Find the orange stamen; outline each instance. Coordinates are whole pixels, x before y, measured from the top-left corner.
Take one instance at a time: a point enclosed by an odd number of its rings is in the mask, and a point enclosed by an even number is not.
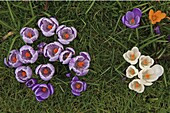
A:
[[[131,75],[134,75],[135,73],[134,69],[131,69],[130,71]]]
[[[135,22],[135,19],[133,17],[130,22],[132,24],[136,23]]]
[[[14,64],[17,60],[16,56],[14,57],[12,57],[12,61]]]
[[[28,52],[26,52],[25,55],[27,58],[31,57],[31,54]]]
[[[21,71],[23,72],[21,73],[24,78],[26,76],[26,72],[25,71]]]
[[[81,87],[81,84],[79,83],[78,83],[74,86],[78,89],[82,88]]]
[[[77,63],[78,67],[83,67],[84,66],[84,62],[82,61],[81,61]]]
[[[153,21],[157,20],[157,16],[155,15],[153,15],[152,18]]]
[[[65,34],[64,36],[67,40],[69,38],[69,34]]]
[[[135,88],[137,88],[141,85],[140,84],[136,82],[135,84]]]
[[[150,78],[150,74],[145,74],[145,78],[148,79]]]
[[[135,60],[135,54],[131,54],[130,56],[131,60]]]
[[[53,26],[52,25],[48,25],[47,27],[48,29],[52,29]]]
[[[43,87],[42,90],[44,92],[48,91],[47,90],[47,88]]]
[[[56,48],[52,51],[55,53],[59,52],[58,51],[58,48]]]
[[[27,35],[29,38],[32,38],[32,36],[31,32],[28,32]]]
[[[48,69],[44,69],[43,72],[44,74],[48,74],[49,70],[48,72]]]
[[[148,63],[149,62],[145,59],[146,60],[143,60],[142,64],[147,65]]]

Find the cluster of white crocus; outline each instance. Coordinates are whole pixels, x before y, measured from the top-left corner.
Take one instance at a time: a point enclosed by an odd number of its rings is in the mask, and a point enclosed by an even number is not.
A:
[[[138,48],[137,47],[133,47],[132,50],[128,50],[127,52],[123,54],[123,56],[126,61],[131,64],[126,70],[126,77],[131,78],[138,76],[139,79],[135,79],[133,80],[129,83],[129,87],[130,89],[135,91],[139,93],[142,93],[144,90],[146,85],[147,86],[151,86],[155,80],[156,81],[164,72],[164,68],[160,65],[157,64],[153,65],[154,64],[154,60],[149,56],[141,55]],[[138,63],[138,59],[139,61],[139,66],[141,70],[139,71],[134,65]]]

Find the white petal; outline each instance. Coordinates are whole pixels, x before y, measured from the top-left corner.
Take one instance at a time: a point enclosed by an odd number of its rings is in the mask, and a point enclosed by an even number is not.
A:
[[[152,69],[153,69],[155,74],[159,77],[162,76],[163,72],[164,74],[164,68],[160,65],[157,64],[153,66]]]
[[[139,93],[142,93],[144,91],[145,87],[143,84],[140,79],[135,79],[129,83],[129,87],[130,89],[135,91]],[[138,88],[134,87],[134,86],[136,82],[140,85]]]
[[[134,78],[133,77],[138,75],[138,69],[136,69],[136,67],[132,65],[130,65],[126,70],[126,77],[130,78]],[[129,72],[132,70],[134,70],[134,74],[133,75]]]
[[[148,68],[149,68],[154,64],[154,60],[149,56],[142,55],[139,59],[139,66],[141,69]],[[143,61],[146,60],[148,61],[148,64],[146,65],[143,64]]]

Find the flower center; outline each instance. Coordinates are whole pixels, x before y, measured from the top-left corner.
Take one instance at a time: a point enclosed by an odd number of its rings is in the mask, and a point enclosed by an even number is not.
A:
[[[76,83],[75,87],[78,89],[82,88],[81,87],[81,84],[80,83]]]
[[[131,75],[134,75],[135,73],[134,69],[131,69],[130,72]]]
[[[49,70],[45,68],[43,71],[44,74],[48,74],[49,72]]]
[[[46,86],[45,88],[44,86],[41,90],[43,91],[41,92],[46,92],[47,90]]]
[[[26,72],[25,71],[21,71],[23,72],[21,73],[22,77],[26,77]]]
[[[154,22],[157,18],[157,16],[155,15],[154,16],[153,14],[152,19]]]
[[[78,63],[77,61],[77,66],[79,67],[83,67],[85,63],[83,61],[79,61]]]
[[[30,58],[31,56],[32,55],[28,52],[26,52],[25,55],[26,58]]]
[[[32,33],[30,32],[28,32],[27,35],[29,38],[32,38]]]
[[[139,88],[140,85],[137,81],[135,84],[135,88]]]
[[[48,29],[52,29],[53,26],[52,25],[48,25],[47,27]]]
[[[147,59],[146,59],[144,60],[143,60],[142,64],[145,65],[149,64],[148,63]]]
[[[130,20],[130,24],[133,25],[135,24],[135,19],[133,18]]]
[[[63,60],[67,59],[69,55],[69,53],[67,53],[63,56]]]
[[[12,57],[12,61],[14,64],[17,60],[17,59],[16,56]]]
[[[131,54],[130,57],[131,60],[135,60],[135,54]]]
[[[68,39],[70,35],[67,33],[65,34],[64,35],[65,39]]]
[[[58,48],[56,48],[52,51],[55,53],[59,52],[58,51]]]
[[[146,74],[143,76],[147,79],[151,78],[150,77],[150,74]]]

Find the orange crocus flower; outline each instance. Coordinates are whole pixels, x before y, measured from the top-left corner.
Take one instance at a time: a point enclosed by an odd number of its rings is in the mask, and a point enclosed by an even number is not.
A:
[[[155,12],[151,9],[149,12],[149,19],[150,19],[152,24],[156,24],[156,22],[159,22],[166,17],[166,14],[161,12],[160,10],[159,10],[154,13]]]

